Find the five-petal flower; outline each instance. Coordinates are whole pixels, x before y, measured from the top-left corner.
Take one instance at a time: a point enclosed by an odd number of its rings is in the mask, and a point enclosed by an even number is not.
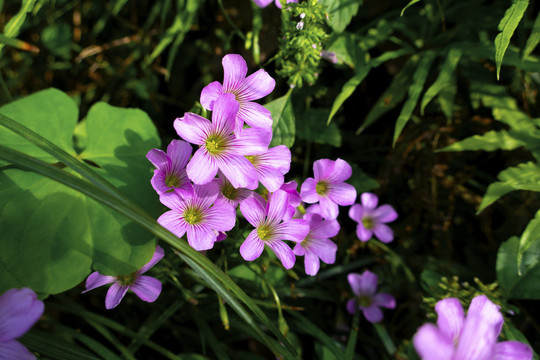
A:
[[[154,171],[154,175],[151,180],[151,184],[157,193],[160,194],[171,190],[175,190],[181,194],[192,191],[192,186],[186,174],[186,165],[190,158],[192,151],[192,146],[181,140],[172,140],[168,146],[166,153],[158,149],[153,149],[148,152],[147,157],[156,168]]]
[[[377,293],[377,287],[378,279],[377,275],[367,270],[362,274],[352,273],[348,274],[348,281],[355,295],[355,299],[350,299],[347,303],[347,309],[349,313],[353,314],[359,309],[362,311],[367,320],[373,323],[380,322],[383,318],[383,314],[379,307],[391,308],[391,309],[395,308],[396,304],[394,297],[392,295],[385,293]]]
[[[361,200],[362,204],[354,204],[349,210],[349,217],[358,223],[356,231],[358,238],[362,241],[368,241],[375,234],[380,241],[387,243],[393,241],[394,238],[392,229],[384,223],[387,223],[396,220],[398,215],[392,206],[385,204],[377,208],[378,198],[375,194],[369,193],[363,193],[361,196]]]

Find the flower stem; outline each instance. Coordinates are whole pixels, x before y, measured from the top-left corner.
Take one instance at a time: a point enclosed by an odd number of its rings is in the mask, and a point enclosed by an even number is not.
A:
[[[411,270],[403,260],[401,256],[395,252],[385,244],[377,240],[372,240],[374,241],[370,241],[370,243],[378,247],[389,254],[390,255],[398,261],[403,268],[405,272],[405,274],[410,282],[414,283],[416,281],[414,275]]]

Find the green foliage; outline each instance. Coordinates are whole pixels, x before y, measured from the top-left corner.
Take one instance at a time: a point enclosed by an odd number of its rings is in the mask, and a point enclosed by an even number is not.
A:
[[[23,0],[20,9],[16,15],[12,17],[9,21],[5,26],[3,35],[9,38],[13,38],[17,36],[22,26],[26,19],[27,14],[33,10],[36,2],[36,0]],[[4,46],[4,45],[0,40],[0,54],[1,56]],[[2,9],[0,6],[0,12]]]
[[[325,7],[328,18],[328,22],[331,27],[335,32],[340,33],[344,31],[358,11],[360,6],[363,2],[363,0],[320,0],[321,4]]]
[[[105,274],[126,274],[136,270],[146,263],[153,253],[154,245],[151,235],[143,231],[131,221],[75,191],[37,174],[14,168],[4,167],[0,173],[1,193],[1,224],[5,238],[15,241],[1,241],[2,278],[13,279],[7,283],[3,281],[0,292],[12,287],[28,286],[44,294],[55,294],[71,288],[81,282],[93,268]],[[0,108],[0,113],[26,124],[31,129],[52,140],[57,139],[59,144],[84,161],[89,161],[99,167],[96,171],[120,187],[126,194],[137,193],[140,204],[157,214],[156,204],[152,197],[153,191],[148,185],[150,167],[144,156],[149,149],[159,146],[159,139],[151,121],[142,111],[114,108],[104,104],[96,104],[90,111],[86,119],[88,147],[80,154],[76,155],[71,143],[74,126],[78,116],[76,107],[70,98],[57,90],[52,89],[40,92]],[[4,144],[47,161],[54,162],[49,155],[3,127],[0,131]]]
[[[342,143],[342,138],[341,133],[338,127],[335,123],[327,124],[326,121],[327,111],[320,109],[310,109],[300,116],[296,124],[296,136],[297,138],[321,144],[328,144],[339,148]]]
[[[291,100],[291,90],[287,94],[266,104],[265,106],[271,113],[273,121],[273,138],[270,146],[285,145],[290,147],[294,144],[296,128],[295,127],[295,117]]]
[[[540,13],[539,13],[535,21],[530,35],[523,51],[523,58],[526,58],[533,51],[540,41]]]
[[[497,79],[499,79],[500,71],[502,60],[510,42],[510,40],[523,16],[529,4],[529,0],[512,0],[512,5],[506,11],[504,16],[499,23],[498,29],[500,32],[495,39],[495,60],[497,68]]]

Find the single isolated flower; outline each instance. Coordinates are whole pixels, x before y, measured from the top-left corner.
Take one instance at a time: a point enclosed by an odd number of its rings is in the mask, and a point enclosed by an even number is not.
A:
[[[247,158],[253,165],[257,173],[258,181],[256,181],[248,188],[257,189],[259,180],[269,192],[275,192],[284,184],[284,175],[289,172],[291,160],[291,154],[289,149],[284,145],[280,145],[269,149],[263,153],[258,155],[247,156]]]
[[[367,241],[372,238],[373,234],[382,242],[387,243],[393,241],[394,237],[392,229],[384,223],[392,222],[397,219],[398,215],[392,206],[384,204],[377,208],[378,198],[375,194],[369,193],[363,193],[361,196],[361,204],[354,204],[349,210],[349,217],[358,223],[356,231],[358,238],[362,241]]]
[[[38,320],[42,316],[44,309],[44,303],[36,298],[38,297],[33,290],[29,288],[24,288],[18,289],[14,288],[6,291],[0,298],[0,360],[10,360],[14,359],[21,360],[32,360],[36,358],[27,348],[15,339],[20,337],[28,331]]]
[[[211,249],[216,241],[219,232],[228,231],[234,227],[236,220],[236,212],[234,206],[225,202],[216,202],[219,191],[218,184],[214,181],[205,185],[194,185],[194,192],[188,196],[182,197],[175,193],[165,193],[160,196],[161,203],[171,209],[159,217],[157,222],[165,228],[180,238],[187,233],[187,240],[190,246],[199,251]]]
[[[175,119],[174,126],[179,136],[189,142],[200,146],[187,165],[187,176],[196,184],[202,185],[208,183],[214,179],[219,169],[235,188],[241,187],[245,188],[257,180],[257,174],[255,168],[245,156],[258,155],[267,151],[272,135],[271,131],[255,128],[244,129],[241,136],[235,137],[233,132],[236,114],[239,108],[239,103],[235,99],[233,94],[222,94],[213,105],[212,122],[194,113],[186,113],[183,118]]]
[[[438,301],[435,307],[438,316],[437,325],[429,323],[422,325],[414,336],[413,343],[416,350],[422,360],[531,360],[533,355],[531,348],[525,344],[517,341],[506,341],[497,343],[497,339],[501,331],[504,320],[497,305],[493,303],[484,295],[478,295],[471,301],[466,318],[461,303],[457,298],[448,298]]]
[[[240,247],[240,253],[245,261],[252,261],[258,258],[262,254],[265,244],[272,250],[282,263],[285,268],[289,269],[293,267],[296,259],[292,249],[281,240],[287,240],[299,242],[305,238],[309,231],[309,226],[306,220],[302,219],[292,219],[287,221],[283,221],[287,211],[287,204],[289,200],[289,196],[285,191],[277,190],[270,198],[266,205],[262,198],[252,197],[245,200],[240,204],[240,210],[249,223],[255,227]]]
[[[151,183],[158,195],[171,190],[175,190],[181,194],[192,191],[192,186],[186,174],[186,166],[192,154],[192,148],[190,144],[181,140],[172,140],[168,146],[166,153],[158,149],[153,149],[148,152],[147,158],[155,166],[154,175],[151,180]]]
[[[276,6],[280,9],[282,8],[282,5],[280,0],[254,0],[255,4],[260,7],[263,8],[264,8],[269,5],[272,1],[274,1]],[[287,3],[296,3],[299,1],[297,0],[287,0],[286,4]]]
[[[340,226],[337,220],[324,220],[320,214],[320,206],[316,204],[306,209],[306,213],[303,217],[308,223],[310,228],[309,232],[305,239],[295,245],[293,251],[296,256],[304,256],[305,268],[306,274],[313,276],[318,273],[320,266],[320,260],[327,264],[333,264],[336,258],[337,246],[330,238],[336,236],[339,232]]]
[[[347,309],[349,313],[353,314],[359,309],[361,310],[368,321],[374,323],[380,322],[383,318],[383,314],[380,307],[394,309],[396,305],[395,299],[392,295],[385,293],[377,293],[377,287],[378,279],[377,275],[367,270],[362,274],[352,273],[348,274],[348,281],[355,295],[355,298],[348,301],[347,304]]]
[[[220,96],[225,93],[231,93],[239,103],[239,109],[236,115],[236,122],[234,126],[235,132],[237,136],[244,131],[242,129],[244,123],[257,128],[263,128],[271,131],[272,125],[271,112],[261,105],[252,101],[260,99],[271,93],[275,86],[275,81],[265,70],[261,69],[246,77],[248,69],[246,61],[240,55],[234,54],[228,54],[223,57],[222,62],[224,73],[224,79],[223,84],[217,81],[212,82],[204,88],[201,93],[200,102],[203,107],[214,112],[215,103]]]
[[[105,305],[106,309],[112,309],[118,305],[124,297],[128,290],[132,291],[142,300],[146,302],[154,302],[160,294],[162,289],[162,285],[160,281],[152,277],[142,275],[145,273],[164,257],[164,251],[160,246],[156,246],[154,254],[150,261],[141,268],[133,273],[127,275],[113,276],[109,276],[103,275],[96,271],[89,275],[86,281],[86,289],[81,293],[85,293],[98,287],[112,283],[107,293],[105,300]]]
[[[301,187],[300,194],[304,202],[311,203],[319,202],[321,207],[321,214],[326,219],[333,220],[337,218],[339,211],[338,205],[353,205],[356,199],[356,190],[353,186],[344,182],[345,180],[349,179],[352,174],[352,167],[345,161],[339,158],[335,161],[327,159],[322,159],[315,161],[313,165],[314,173],[314,178],[307,178]]]

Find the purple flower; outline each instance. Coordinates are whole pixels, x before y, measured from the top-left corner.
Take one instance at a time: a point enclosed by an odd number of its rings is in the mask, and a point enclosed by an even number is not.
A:
[[[261,69],[247,77],[247,65],[242,56],[235,54],[229,54],[223,57],[222,62],[224,73],[224,78],[223,85],[217,81],[211,83],[204,88],[201,93],[200,102],[204,108],[213,111],[217,100],[223,93],[231,93],[239,103],[239,110],[236,115],[236,123],[234,128],[237,135],[243,132],[243,124],[246,123],[253,127],[271,130],[272,124],[271,112],[262,106],[252,101],[260,99],[272,92],[275,86],[275,81],[265,70]]]
[[[296,244],[293,250],[294,254],[298,256],[304,256],[306,274],[313,276],[318,273],[320,266],[320,260],[328,264],[334,264],[337,250],[337,245],[329,239],[337,235],[340,229],[340,226],[337,220],[324,220],[319,213],[321,207],[317,204],[309,207],[306,212],[303,218],[308,222],[310,228],[308,234],[303,241]]]
[[[266,205],[263,201],[255,197],[244,200],[240,205],[240,210],[249,223],[255,227],[240,247],[240,253],[246,261],[253,261],[261,255],[266,244],[272,250],[282,263],[285,268],[289,269],[293,267],[295,262],[295,257],[293,251],[281,240],[290,240],[296,242],[300,242],[305,238],[309,231],[309,226],[305,219],[293,219],[281,222],[286,214],[289,195],[284,191],[279,190],[273,194]]]
[[[43,313],[44,309],[44,303],[36,298],[38,297],[33,290],[29,288],[16,289],[14,288],[5,292],[0,298],[0,359],[5,360],[15,359],[22,360],[31,360],[36,358],[28,349],[15,339],[26,333],[37,321]]]
[[[212,122],[198,115],[191,113],[186,113],[183,118],[175,119],[174,126],[179,136],[189,142],[200,146],[187,165],[187,176],[196,184],[207,184],[215,177],[219,169],[235,188],[247,187],[257,180],[257,174],[252,164],[245,156],[263,154],[268,148],[272,134],[268,131],[254,128],[244,129],[240,137],[235,137],[233,131],[236,114],[239,108],[239,104],[232,94],[222,94],[213,105]]]
[[[374,323],[379,322],[383,319],[383,314],[379,307],[383,307],[393,309],[396,305],[394,297],[392,295],[385,293],[376,293],[378,279],[377,275],[367,270],[363,274],[351,273],[348,276],[348,281],[356,297],[347,302],[347,309],[349,313],[354,314],[359,309],[361,310],[368,321]]]
[[[133,291],[140,299],[146,302],[154,302],[160,294],[162,289],[162,285],[160,281],[152,277],[141,275],[145,273],[164,257],[164,251],[160,246],[156,246],[154,254],[150,261],[140,269],[131,274],[118,276],[109,276],[103,275],[96,271],[89,275],[86,281],[86,289],[81,293],[85,293],[103,285],[113,283],[107,293],[105,300],[106,309],[111,309],[117,306],[121,301],[129,289]]]
[[[297,190],[297,184],[294,180],[283,184],[279,189],[286,192],[289,196],[289,201],[288,201],[286,214],[283,220],[287,221],[295,215],[297,207],[301,205],[302,199]]]
[[[290,170],[291,156],[290,150],[284,145],[280,145],[269,149],[263,153],[258,155],[247,156],[248,160],[252,163],[257,173],[258,179],[250,188],[256,190],[259,180],[269,192],[273,192],[279,189],[284,184],[284,175]]]
[[[326,60],[335,64],[338,62],[337,56],[335,52],[330,52],[323,50],[320,54],[321,58]]]
[[[221,172],[218,172],[218,177],[215,181],[219,186],[219,193],[217,199],[215,203],[224,202],[231,205],[235,208],[243,201],[248,198],[252,196],[253,192],[254,191],[242,188],[236,188],[226,179]]]
[[[191,194],[182,198],[177,193],[165,193],[160,196],[160,201],[165,205],[171,209],[159,217],[157,221],[162,226],[173,233],[180,238],[187,233],[187,240],[191,247],[198,251],[211,249],[217,240],[218,232],[231,230],[234,226],[236,221],[236,211],[232,205],[224,202],[219,202],[215,203],[219,193],[218,184],[214,181],[205,185],[194,185],[194,192]]]
[[[254,0],[255,4],[260,7],[263,8],[269,5],[273,0]],[[282,7],[281,1],[279,0],[275,0],[275,5],[279,8],[281,9]],[[287,0],[287,3],[296,3],[299,1],[297,0]]]
[[[151,184],[157,193],[161,194],[170,190],[174,190],[182,194],[192,191],[192,186],[186,174],[186,167],[192,152],[192,146],[181,140],[172,140],[167,149],[167,153],[157,149],[150,150],[147,155],[148,160],[151,161],[156,168],[154,171],[154,175],[151,180]]]
[[[343,182],[352,176],[352,167],[345,161],[339,158],[335,161],[327,159],[322,159],[315,161],[313,166],[314,172],[314,178],[309,178],[302,184],[300,193],[302,200],[308,203],[313,203],[320,202],[321,208],[321,215],[326,219],[333,220],[337,218],[339,211],[338,205],[352,205],[356,199],[356,189],[351,185]]]
[[[531,360],[533,355],[531,348],[519,341],[506,341],[497,343],[497,339],[501,330],[504,321],[497,305],[493,304],[485,295],[478,295],[471,301],[466,318],[460,302],[457,298],[448,298],[438,301],[434,309],[438,313],[437,325],[429,323],[421,326],[413,338],[413,343],[417,352],[423,360]]]
[[[383,205],[377,208],[378,198],[375,194],[369,193],[363,193],[361,196],[362,205],[358,204],[353,205],[349,210],[349,217],[358,223],[356,232],[358,237],[361,241],[368,241],[374,235],[381,241],[385,243],[391,242],[394,238],[392,229],[384,223],[387,223],[396,220],[398,215],[391,205]]]

